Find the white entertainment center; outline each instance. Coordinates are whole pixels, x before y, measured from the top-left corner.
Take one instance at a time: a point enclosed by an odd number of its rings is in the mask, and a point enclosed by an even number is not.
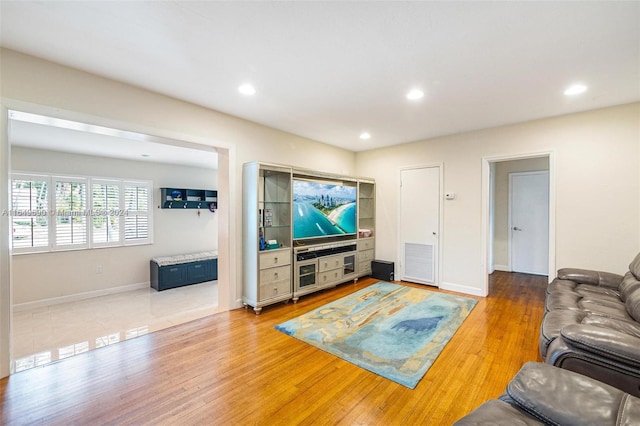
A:
[[[263,306],[292,299],[295,303],[300,296],[324,289],[371,274],[371,262],[374,258],[375,242],[375,181],[371,179],[329,174],[281,165],[254,162],[245,164],[243,168],[243,257],[244,263],[243,292],[242,299],[245,307],[251,306],[258,315]]]

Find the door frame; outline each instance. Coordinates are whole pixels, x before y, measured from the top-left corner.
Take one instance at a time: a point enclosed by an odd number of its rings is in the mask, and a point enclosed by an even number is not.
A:
[[[237,268],[241,247],[237,242],[238,216],[236,211],[237,201],[237,180],[236,175],[237,149],[234,143],[141,124],[131,121],[118,120],[82,112],[74,111],[7,98],[0,98],[0,211],[10,206],[9,188],[11,171],[9,131],[10,124],[9,113],[13,110],[87,123],[148,135],[153,140],[154,136],[174,141],[177,146],[200,146],[204,149],[215,148],[218,154],[218,173],[219,207],[216,212],[219,216],[218,245],[219,262],[218,271],[219,280],[218,293],[218,307],[222,312],[241,307],[240,293],[237,284]],[[6,377],[12,374],[12,300],[13,286],[11,257],[9,216],[0,218],[0,378]]]
[[[540,171],[516,172],[510,172],[508,175],[509,186],[508,187],[508,226],[509,230],[508,245],[508,266],[509,270],[513,272],[512,249],[513,251],[512,239],[513,239],[512,206],[512,192],[513,188],[512,183],[513,176],[518,175],[527,175],[550,174],[548,170],[538,170]],[[550,188],[548,188],[548,192],[550,192]]]
[[[403,171],[437,167],[439,170],[439,194],[438,223],[437,248],[436,253],[437,258],[436,263],[436,270],[434,276],[434,286],[440,288],[443,259],[443,215],[444,177],[444,162],[439,162],[420,165],[398,167],[397,175],[397,188],[399,189],[397,193],[397,235],[396,250],[398,262],[398,277],[404,276],[402,237],[399,231],[401,228],[401,180]]]
[[[556,154],[554,150],[538,152],[488,156],[482,157],[481,164],[481,207],[482,233],[481,244],[483,280],[481,290],[481,296],[487,296],[488,292],[489,272],[491,266],[489,262],[490,258],[490,247],[493,237],[490,233],[491,207],[490,199],[491,189],[491,164],[499,162],[543,157],[547,157],[549,161],[549,264],[548,268],[549,274],[549,280],[551,280],[556,269]]]

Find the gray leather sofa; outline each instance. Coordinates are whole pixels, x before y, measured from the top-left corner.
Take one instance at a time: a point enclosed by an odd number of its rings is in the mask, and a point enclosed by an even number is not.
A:
[[[540,363],[526,363],[507,386],[506,392],[497,399],[488,401],[454,424],[458,426],[483,425],[513,426],[520,425],[597,425],[602,426],[613,425],[628,426],[640,424],[640,399],[613,387],[577,373]]]
[[[640,254],[631,262],[628,272],[623,276],[611,273],[579,269],[559,269],[557,278],[548,286],[545,305],[545,311],[540,332],[540,354],[547,363],[586,375],[616,387],[635,396],[640,396]]]

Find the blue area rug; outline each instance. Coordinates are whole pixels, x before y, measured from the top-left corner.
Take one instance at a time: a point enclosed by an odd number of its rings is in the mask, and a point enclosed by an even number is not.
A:
[[[276,326],[278,330],[386,378],[413,389],[424,375],[477,302],[473,299],[384,282],[378,283]]]

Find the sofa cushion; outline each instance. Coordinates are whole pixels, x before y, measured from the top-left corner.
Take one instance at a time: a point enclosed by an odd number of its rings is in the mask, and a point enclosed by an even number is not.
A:
[[[545,307],[546,311],[552,311],[560,309],[577,309],[579,301],[582,300],[582,296],[574,292],[555,292],[548,294],[545,300]]]
[[[586,310],[590,312],[600,312],[617,317],[627,318],[625,304],[618,297],[605,294],[580,291],[570,292],[559,291],[548,294],[545,301],[545,307],[547,311],[559,309],[575,309]]]
[[[592,314],[589,314],[582,319],[581,323],[587,325],[593,325],[605,328],[623,333],[640,338],[640,324],[631,319],[632,320],[625,320]]]
[[[582,295],[597,294],[601,294],[608,295],[614,298],[618,298],[619,294],[618,290],[608,287],[602,287],[589,284],[579,284],[573,281],[567,280],[561,280],[556,278],[547,286],[546,293],[548,294],[556,292],[577,293]]]

